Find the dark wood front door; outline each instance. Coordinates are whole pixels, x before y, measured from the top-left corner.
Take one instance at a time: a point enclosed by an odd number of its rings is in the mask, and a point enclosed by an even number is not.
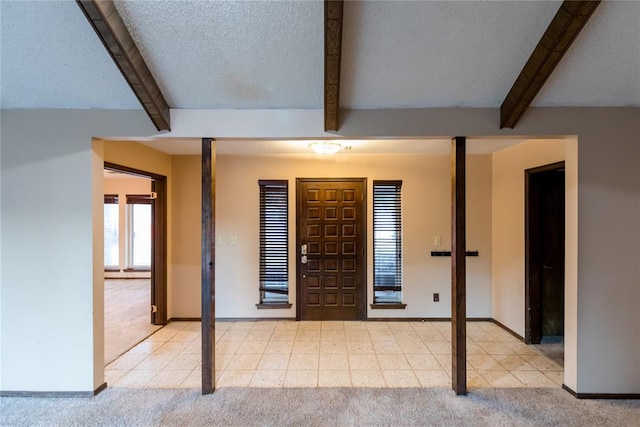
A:
[[[366,315],[366,179],[297,179],[297,219],[298,223],[297,254],[297,319],[302,320],[364,320]]]

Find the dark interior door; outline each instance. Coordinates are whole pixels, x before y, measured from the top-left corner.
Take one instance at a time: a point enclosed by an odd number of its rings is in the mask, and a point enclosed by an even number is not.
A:
[[[526,321],[525,342],[533,344],[540,343],[544,337],[555,337],[564,335],[564,297],[565,239],[565,180],[564,163],[526,170],[527,193],[526,214],[526,266],[527,270],[526,297]]]
[[[542,244],[541,259],[542,266],[541,277],[542,290],[541,294],[542,306],[542,336],[564,336],[564,288],[565,210],[564,171],[552,171],[542,174],[541,215],[541,239]]]
[[[301,320],[363,320],[366,315],[366,259],[365,255],[366,241],[366,208],[365,203],[366,179],[361,179],[297,179],[298,208],[297,212],[298,228],[298,239],[297,258],[298,268],[297,317]]]

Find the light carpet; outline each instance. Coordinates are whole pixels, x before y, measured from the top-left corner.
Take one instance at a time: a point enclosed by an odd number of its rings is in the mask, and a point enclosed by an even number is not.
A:
[[[439,388],[368,389],[364,388],[301,388],[295,389],[221,388],[211,395],[202,396],[197,389],[140,389],[110,388],[93,398],[1,398],[0,426],[269,426],[435,425],[444,426],[640,426],[640,400],[579,400],[560,389],[474,389],[466,396],[455,396],[451,389]]]

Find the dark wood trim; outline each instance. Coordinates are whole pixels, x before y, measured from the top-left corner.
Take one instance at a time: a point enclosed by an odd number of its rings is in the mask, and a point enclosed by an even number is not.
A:
[[[406,309],[407,304],[405,303],[374,303],[370,304],[371,309]]]
[[[153,199],[153,195],[151,194],[126,194],[126,199],[125,203],[128,204],[151,204]]]
[[[167,183],[166,179],[160,180],[156,179],[152,181],[152,191],[157,193],[157,197],[152,201],[152,242],[151,279],[153,284],[152,289],[152,305],[157,307],[156,313],[152,312],[152,323],[155,325],[165,325],[167,321],[167,266],[168,262],[167,249],[168,244],[167,239]]]
[[[119,272],[122,270],[118,267],[105,267],[104,270],[106,272]]]
[[[117,194],[104,194],[104,204],[113,204],[118,205],[119,203],[119,195]]]
[[[560,162],[556,162],[549,164],[545,165],[526,169],[525,172],[531,174],[531,173],[535,173],[551,171],[555,170],[564,169],[565,167],[565,161],[558,161]]]
[[[280,179],[282,180],[274,179],[268,180],[264,179],[260,179],[258,180],[258,184],[259,186],[268,185],[287,185],[288,187],[289,180],[287,179]]]
[[[158,131],[170,131],[170,116],[169,107],[162,93],[112,1],[94,0],[75,0],[119,69],[128,84]]]
[[[141,267],[129,267],[122,270],[125,272],[151,272],[152,270],[151,268]],[[117,271],[119,270],[114,270]]]
[[[342,39],[343,17],[343,0],[325,0],[324,5],[324,127],[325,131],[337,131],[339,127],[339,103],[340,81],[341,61]]]
[[[561,388],[568,392],[572,395],[577,398],[577,393],[563,383]]]
[[[202,142],[202,265],[201,311],[202,361],[202,395],[209,394],[215,390],[215,143],[213,139],[203,137]]]
[[[439,318],[421,317],[416,318],[414,317],[378,317],[374,318],[368,318],[367,321],[391,321],[414,322],[451,322],[451,318],[449,317],[444,318],[438,317]],[[491,318],[466,318],[467,322],[491,322],[494,320]]]
[[[126,174],[143,178],[156,179],[166,179],[166,176],[146,171],[139,169],[121,165],[105,161],[104,164],[104,169],[107,170],[124,174]]]
[[[216,318],[216,322],[250,322],[273,321],[287,321],[296,322],[297,320],[293,317],[253,317],[241,318],[229,317],[227,318]]]
[[[99,386],[99,387],[94,390],[93,395],[94,396],[96,396],[107,388],[107,384],[105,381],[104,383]]]
[[[524,337],[523,337],[500,322],[495,319],[487,319],[498,326],[519,340],[524,342]],[[472,319],[467,319],[468,321],[472,321]]]
[[[452,271],[452,288],[451,293],[452,307],[451,311],[452,319],[452,387],[457,395],[467,395],[466,372],[466,207],[465,203],[466,183],[466,137],[454,137],[452,141],[451,189],[452,193],[451,201],[452,217],[452,235],[451,239],[452,247],[451,265]]]
[[[197,321],[200,322],[202,318],[198,317],[173,317],[169,319],[169,322],[193,322]]]
[[[541,89],[587,22],[601,1],[583,1],[565,0],[560,7],[511,88],[500,108],[500,128],[513,128]]]
[[[292,307],[292,303],[268,303],[266,304],[255,304],[258,310],[259,309],[288,309]]]
[[[525,222],[524,226],[525,230],[525,314],[525,335],[523,339],[525,344],[532,344],[532,338],[531,333],[532,325],[532,319],[531,284],[532,271],[531,252],[531,239],[530,232],[532,218],[531,220],[530,206],[532,202],[531,197],[531,175],[533,174],[551,171],[565,168],[565,162],[561,161],[533,168],[525,169],[525,187],[524,192],[525,204],[524,208]]]
[[[156,192],[156,197],[152,203],[152,264],[149,270],[142,270],[151,272],[151,299],[150,304],[157,307],[157,312],[151,312],[151,323],[155,325],[165,325],[167,321],[167,210],[167,199],[168,195],[167,184],[167,176],[105,161],[103,167],[107,170],[153,180],[152,181],[152,192]],[[129,271],[142,271],[135,268]]]
[[[451,255],[451,251],[431,251],[430,254],[433,257],[450,257]],[[478,257],[479,255],[479,251],[475,250],[477,251],[467,251],[465,252],[466,256],[471,257]]]
[[[17,397],[24,398],[28,397],[43,398],[88,398],[96,396],[107,388],[107,383],[105,382],[98,387],[93,391],[0,391],[0,397]]]
[[[578,393],[573,390],[564,384],[563,383],[562,388],[578,399],[582,399],[617,400],[640,400],[640,393]]]

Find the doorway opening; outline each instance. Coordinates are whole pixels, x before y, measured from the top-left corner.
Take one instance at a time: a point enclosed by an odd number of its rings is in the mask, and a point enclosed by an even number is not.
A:
[[[544,344],[539,349],[558,362],[563,364],[564,317],[565,229],[565,165],[563,161],[544,166],[525,170],[525,318],[525,343],[530,344]]]
[[[105,184],[104,210],[105,228],[105,364],[109,363],[167,323],[166,305],[166,177],[151,173],[105,162],[104,166]]]
[[[297,320],[366,320],[366,178],[310,179],[297,178],[297,185],[297,314]]]

